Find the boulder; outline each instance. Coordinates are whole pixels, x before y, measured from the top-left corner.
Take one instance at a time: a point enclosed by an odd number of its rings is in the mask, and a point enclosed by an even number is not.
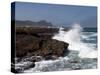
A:
[[[46,57],[45,55],[45,60],[56,60],[58,57],[55,55],[47,55]]]
[[[20,58],[28,56],[32,57],[30,56],[41,56],[45,59],[47,60],[51,59],[55,59],[59,57],[64,55],[64,52],[68,52],[68,48],[67,50],[69,44],[68,43],[64,43],[64,42],[53,39],[50,38],[54,35],[52,34],[48,34],[50,35],[42,33],[40,34],[41,33],[37,34],[39,33],[31,34],[17,33],[16,34],[16,57]],[[38,61],[38,59],[37,58],[33,58],[33,61]]]
[[[54,55],[60,57],[58,56],[63,56],[64,50],[67,49],[68,45],[68,44],[61,41],[56,40],[52,39],[49,39],[45,41],[44,40],[41,48],[43,55],[43,56],[47,55],[45,56],[50,55]]]

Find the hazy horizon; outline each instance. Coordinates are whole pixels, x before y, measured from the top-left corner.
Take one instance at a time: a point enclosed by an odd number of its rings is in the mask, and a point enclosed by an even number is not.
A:
[[[45,21],[50,22],[54,25],[62,26],[66,26],[75,22],[80,22],[81,26],[84,27],[96,27],[97,25],[97,7],[91,6],[83,6],[71,5],[67,5],[51,4],[35,3],[19,2],[15,2],[16,6],[15,4],[15,17],[16,15],[15,19],[18,20],[23,20],[23,21],[27,20],[31,21],[36,22],[43,20],[47,20]]]

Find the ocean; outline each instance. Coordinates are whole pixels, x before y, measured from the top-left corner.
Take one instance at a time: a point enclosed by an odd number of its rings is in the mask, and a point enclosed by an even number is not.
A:
[[[55,71],[60,71],[75,70],[90,69],[96,69],[97,67],[97,55],[98,57],[97,50],[97,28],[82,28],[81,25],[77,24],[74,24],[69,31],[64,31],[64,28],[59,28],[59,32],[55,34],[52,38],[53,39],[54,39],[65,42],[65,43],[69,43],[69,48],[68,46],[69,52],[69,54],[65,53],[64,57],[59,57],[58,59],[54,60],[44,60],[37,62],[35,62],[35,67],[30,67],[30,68],[25,70],[24,67],[25,67],[32,63],[33,62],[31,62],[27,60],[32,58],[31,57],[29,58],[25,58],[21,61],[20,62],[16,62],[15,67],[15,69],[19,69],[20,67],[22,73],[23,72],[40,72]],[[17,61],[17,58],[16,59]]]

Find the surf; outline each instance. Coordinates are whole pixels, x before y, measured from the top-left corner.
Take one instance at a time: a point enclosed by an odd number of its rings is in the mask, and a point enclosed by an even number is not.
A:
[[[89,45],[91,44],[85,43],[83,42],[82,39],[81,35],[84,33],[82,31],[83,29],[80,24],[76,23],[74,23],[69,31],[64,31],[64,28],[61,27],[59,30],[59,33],[53,36],[52,39],[54,39],[68,43],[69,43],[69,45],[68,49],[71,50],[78,51],[79,52],[78,56],[81,58],[97,58],[97,50],[94,50],[96,49],[91,46]]]
[[[80,24],[74,23],[71,28],[67,31],[65,31],[63,27],[60,27],[58,33],[53,36],[52,39],[57,39],[55,40],[66,42],[64,43],[69,43],[69,48],[68,46],[69,54],[64,56],[65,57],[59,57],[58,59],[54,60],[44,60],[44,59],[38,62],[35,62],[35,67],[27,69],[28,70],[24,70],[24,66],[25,68],[28,64],[29,65],[33,63],[29,61],[29,59],[32,59],[30,58],[29,57],[27,61],[27,58],[24,58],[23,60],[25,59],[25,61],[23,61],[16,63],[16,68],[21,68],[22,70],[22,72],[39,72],[52,71],[73,70],[80,69],[84,69],[97,68],[97,50],[95,46],[94,48],[95,44],[94,42],[94,44],[90,43],[87,43],[83,42],[83,39],[85,39],[89,38],[91,40],[89,37],[94,35],[95,37],[94,33],[92,34],[91,32],[87,33],[89,32],[85,32],[85,34],[89,33],[92,35],[85,35],[84,34],[83,29]],[[83,38],[83,35],[85,37],[86,37],[88,38]],[[86,36],[90,36],[88,37]]]

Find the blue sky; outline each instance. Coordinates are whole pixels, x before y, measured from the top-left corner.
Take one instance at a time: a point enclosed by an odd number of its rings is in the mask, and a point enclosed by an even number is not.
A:
[[[86,22],[89,21],[89,23],[93,24],[90,22],[93,21],[88,19],[92,19],[95,20],[94,18],[98,17],[97,16],[97,8],[92,6],[93,7],[87,6],[82,6],[66,5],[59,5],[55,4],[57,5],[51,4],[47,4],[33,3],[17,2],[16,3],[16,12],[15,10],[16,14],[16,20],[25,20],[36,21],[45,20],[52,23],[54,25],[66,25],[70,23],[77,22],[82,22],[82,23],[86,21]],[[95,25],[90,25],[93,26],[97,26]]]

